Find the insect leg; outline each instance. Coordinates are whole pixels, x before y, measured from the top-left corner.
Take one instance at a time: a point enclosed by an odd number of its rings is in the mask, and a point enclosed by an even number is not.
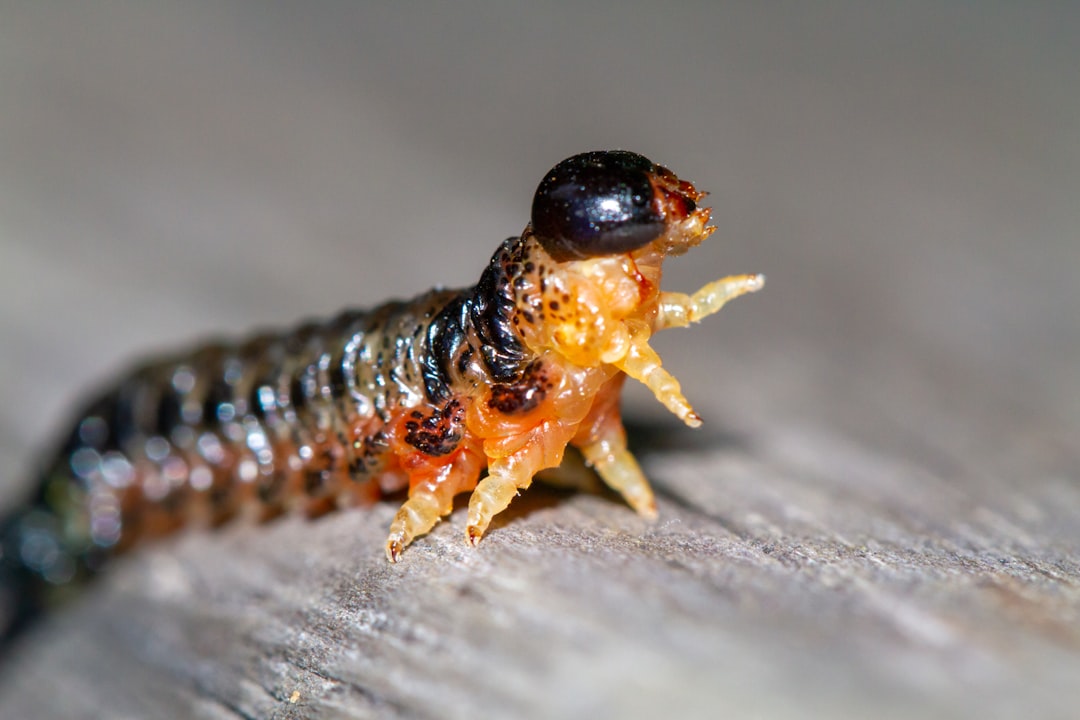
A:
[[[445,516],[452,511],[454,495],[474,489],[482,467],[482,456],[468,450],[461,450],[452,462],[439,466],[432,472],[416,472],[410,478],[409,497],[396,514],[391,524],[386,544],[386,556],[392,562],[397,562],[402,552],[416,537],[427,533]]]
[[[640,515],[650,518],[655,518],[657,513],[655,500],[650,486],[635,458],[627,448],[625,433],[620,424],[616,431],[580,448],[587,463],[594,468],[607,485],[618,492]]]
[[[605,383],[596,395],[588,414],[570,443],[580,449],[585,461],[607,485],[621,494],[628,503],[640,514],[647,517],[656,517],[656,507],[652,491],[636,460],[627,448],[626,433],[621,419],[620,406],[621,389],[627,376],[618,373]]]
[[[653,393],[657,400],[690,427],[699,427],[702,421],[682,393],[679,381],[662,367],[662,361],[659,356],[647,341],[647,335],[641,334],[632,337],[629,349],[625,356],[614,363],[616,367],[630,377],[643,383]]]
[[[553,420],[548,420],[535,427],[527,433],[527,438],[520,448],[508,455],[494,458],[489,457],[488,476],[477,485],[470,498],[467,521],[466,538],[473,545],[477,544],[488,527],[493,517],[504,510],[519,491],[529,487],[535,474],[543,469],[558,466],[561,462],[565,447],[575,431],[574,425],[565,425]]]
[[[709,283],[691,296],[684,293],[660,292],[659,314],[654,322],[654,330],[660,330],[675,327],[685,327],[719,311],[727,302],[741,295],[760,290],[764,285],[765,278],[762,274],[731,276]]]

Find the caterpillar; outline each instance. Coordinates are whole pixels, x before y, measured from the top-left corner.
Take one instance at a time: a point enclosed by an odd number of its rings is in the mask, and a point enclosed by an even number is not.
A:
[[[8,515],[0,528],[0,572],[7,615],[0,627],[14,629],[46,601],[51,591],[91,575],[111,556],[193,522],[217,524],[244,512],[269,517],[297,506],[312,514],[407,489],[407,498],[391,522],[384,552],[391,562],[451,511],[454,496],[470,491],[465,539],[477,544],[491,521],[541,470],[558,466],[568,445],[579,448],[587,464],[639,514],[656,516],[653,492],[628,447],[620,415],[620,391],[627,376],[643,383],[664,406],[692,428],[702,423],[648,341],[654,332],[691,324],[718,311],[728,300],[763,287],[763,275],[726,276],[690,295],[660,290],[663,261],[697,246],[715,230],[696,186],[640,155],[624,151],[595,151],[569,157],[546,173],[533,198],[531,220],[521,235],[502,242],[474,287],[429,292],[367,310],[353,310],[285,332],[261,334],[239,342],[209,345],[140,367],[84,409],[27,503]]]

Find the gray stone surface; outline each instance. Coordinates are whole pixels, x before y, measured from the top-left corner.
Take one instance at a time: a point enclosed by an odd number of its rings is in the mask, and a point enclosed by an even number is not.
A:
[[[124,559],[101,583],[27,636],[0,681],[0,717],[769,717],[1075,717],[1080,696],[1080,240],[1080,95],[1076,91],[1080,18],[1072,6],[787,4],[654,8],[590,2],[573,9],[466,4],[441,12],[331,4],[2,4],[0,17],[0,484],[12,501],[74,401],[141,353],[413,292],[474,281],[496,243],[524,226],[534,185],[553,162],[584,149],[621,146],[644,152],[712,191],[719,232],[667,275],[670,289],[690,289],[729,272],[766,272],[770,286],[698,327],[661,336],[660,350],[707,422],[700,432],[681,428],[637,388],[629,393],[635,447],[660,496],[660,521],[649,525],[611,496],[535,488],[519,499],[475,551],[464,546],[460,511],[390,567],[381,554],[392,503],[325,516],[182,535]]]

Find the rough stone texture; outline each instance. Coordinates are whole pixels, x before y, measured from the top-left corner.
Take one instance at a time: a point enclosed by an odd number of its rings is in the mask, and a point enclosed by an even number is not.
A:
[[[5,6],[0,38],[0,462],[4,497],[11,500],[74,399],[136,355],[210,332],[235,331],[476,278],[499,239],[521,230],[535,183],[555,161],[586,148],[627,147],[655,157],[713,192],[720,232],[668,275],[669,288],[690,289],[724,273],[765,271],[770,285],[697,328],[664,335],[659,348],[708,423],[700,432],[677,427],[638,389],[629,394],[635,447],[660,496],[660,521],[649,525],[610,495],[532,488],[473,551],[464,546],[460,511],[390,567],[381,554],[392,503],[327,516],[183,535],[125,559],[101,583],[27,636],[0,680],[0,717],[345,717],[1075,717],[1080,699],[1080,315],[1080,109],[1077,11],[1011,4],[868,6],[781,4],[655,10],[603,2],[560,11],[463,5],[447,16],[333,4],[257,5],[31,4]]]

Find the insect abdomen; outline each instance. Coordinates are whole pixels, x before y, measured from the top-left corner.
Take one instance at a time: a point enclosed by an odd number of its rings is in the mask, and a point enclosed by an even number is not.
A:
[[[428,329],[434,317],[457,293],[446,291],[428,294],[408,303],[393,302],[369,312],[348,311],[325,323],[309,323],[287,334],[261,335],[240,344],[210,344],[187,356],[145,365],[87,408],[41,482],[40,509],[53,519],[56,544],[80,567],[89,556],[174,530],[197,517],[214,524],[230,518],[244,505],[257,505],[270,516],[295,503],[317,511],[382,471],[388,446],[381,430],[399,411],[426,400],[423,371]],[[60,580],[76,572],[65,559],[53,574]]]

